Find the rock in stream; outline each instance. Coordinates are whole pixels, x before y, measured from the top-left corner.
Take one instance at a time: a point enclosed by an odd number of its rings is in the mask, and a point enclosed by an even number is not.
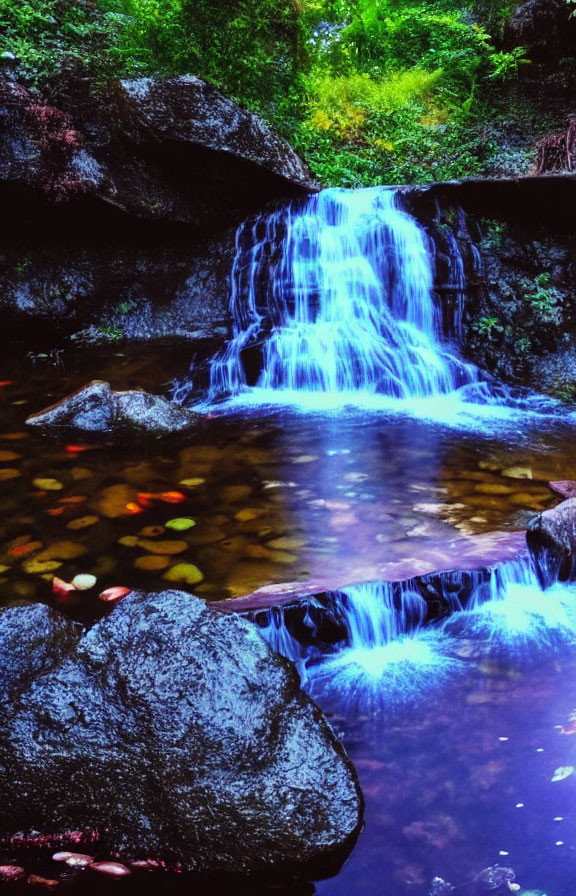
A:
[[[196,598],[183,592],[169,591],[154,595],[134,594],[124,599],[110,614],[79,638],[76,623],[65,623],[51,611],[29,606],[12,608],[0,614],[3,691],[19,697],[5,708],[0,743],[0,772],[3,796],[0,806],[0,832],[98,829],[101,849],[127,860],[155,857],[193,871],[305,875],[335,871],[352,846],[361,824],[362,798],[355,771],[318,707],[302,691],[294,667],[267,647],[254,625],[239,617],[217,614]],[[36,659],[46,649],[30,634],[37,631],[40,612],[43,635],[56,640],[54,669]],[[15,657],[3,655],[20,636],[30,647]]]

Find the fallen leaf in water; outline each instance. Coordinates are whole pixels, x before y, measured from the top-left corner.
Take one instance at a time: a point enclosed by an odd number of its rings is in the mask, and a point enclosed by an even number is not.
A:
[[[49,888],[54,888],[59,886],[60,882],[54,879],[50,879],[37,875],[29,875],[27,879],[27,884],[35,886],[33,885],[43,886]]]
[[[144,537],[148,538],[153,537],[157,537],[165,533],[165,527],[160,525],[152,525],[144,527],[139,534]]]
[[[555,782],[563,780],[567,778],[573,774],[575,769],[571,766],[566,766],[564,767],[560,767],[556,769],[551,779],[552,782]]]
[[[137,503],[133,502],[128,502],[125,507],[127,513],[131,515],[138,514],[143,512],[143,510]]]
[[[75,559],[87,553],[88,549],[84,546],[72,541],[62,540],[54,543],[45,548],[36,559],[41,560],[50,560],[52,559],[67,560]]]
[[[0,462],[4,463],[19,460],[22,456],[18,453],[6,450],[0,450]]]
[[[74,584],[63,580],[57,577],[53,577],[52,582],[52,593],[57,596],[66,596],[71,592],[75,592],[76,588]]]
[[[185,531],[191,528],[196,525],[196,521],[190,518],[177,518],[167,521],[164,527],[177,531]]]
[[[63,483],[58,480],[54,478],[50,478],[38,477],[33,480],[33,485],[37,488],[44,491],[58,491],[64,488]]]
[[[17,880],[21,878],[26,874],[25,869],[19,866],[13,865],[0,865],[0,880]]]
[[[2,564],[0,564],[0,575],[8,571],[10,568],[9,566]]]
[[[54,517],[64,515],[66,508],[63,506],[54,508],[50,508],[45,511],[46,514]]]
[[[158,497],[162,500],[167,503],[178,503],[182,502],[186,500],[186,496],[180,492],[176,491],[169,491],[161,493]]]
[[[83,452],[89,449],[91,446],[85,445],[66,445],[66,451],[69,453],[75,454]]]
[[[128,547],[135,547],[139,544],[139,540],[137,536],[128,535],[122,537],[118,539],[118,544]]]
[[[0,381],[0,387],[4,387],[9,386],[14,384],[14,381],[10,380],[3,380],[5,381]]]
[[[151,541],[144,539],[138,540],[138,546],[150,553],[164,555],[173,555],[184,552],[189,546],[187,542],[177,540],[155,541]]]
[[[87,500],[87,496],[79,495],[74,495],[59,499],[59,504],[69,505],[73,505],[85,502]]]
[[[163,578],[168,581],[173,582],[180,582],[192,585],[199,583],[204,577],[201,571],[193,564],[184,563],[180,563],[173,566],[164,573]]]
[[[90,864],[89,869],[104,876],[112,878],[116,878],[128,876],[132,874],[131,870],[123,864],[109,861],[104,861]]]
[[[121,599],[131,593],[131,589],[121,586],[114,586],[105,590],[99,594],[99,600],[106,602],[113,603]]]
[[[38,574],[49,573],[54,571],[62,566],[62,562],[55,560],[39,560],[36,558],[32,558],[25,561],[22,565],[22,570],[27,574]]]
[[[88,590],[94,587],[97,581],[96,576],[91,574],[83,573],[77,575],[73,578],[72,583],[76,588],[81,591]]]
[[[14,468],[5,468],[0,470],[0,481],[6,481],[20,477],[20,471]]]
[[[137,558],[134,562],[134,567],[143,571],[152,572],[164,569],[169,566],[171,561],[169,556],[164,556],[157,554],[148,554]]]
[[[5,440],[14,441],[24,439],[29,437],[29,432],[12,432],[10,433],[4,433],[0,435],[0,439]]]
[[[240,522],[249,522],[260,517],[266,512],[264,509],[250,508],[245,508],[235,513],[235,519]]]
[[[43,546],[42,542],[38,541],[29,542],[29,541],[25,543],[13,546],[9,551],[11,556],[17,558],[22,558],[30,555],[40,550]]]
[[[193,488],[202,485],[205,481],[205,479],[200,477],[193,477],[195,478],[190,478],[182,480],[178,483],[181,485],[189,488]]]
[[[89,527],[94,525],[99,522],[99,516],[85,516],[70,521],[67,525],[67,528],[73,530],[77,530]]]

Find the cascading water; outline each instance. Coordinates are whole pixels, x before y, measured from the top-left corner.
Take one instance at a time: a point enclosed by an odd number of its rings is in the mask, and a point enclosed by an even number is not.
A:
[[[461,337],[466,280],[458,240],[447,231],[445,241],[449,259],[449,288],[455,296],[445,322],[434,295],[435,248],[425,231],[402,207],[396,190],[381,187],[356,190],[330,189],[242,224],[236,235],[236,253],[231,276],[230,308],[233,319],[233,337],[211,362],[208,404],[228,402],[234,405],[290,405],[313,409],[354,405],[376,410],[398,410],[451,425],[466,426],[479,414],[498,423],[520,411],[546,415],[558,411],[558,402],[490,382],[475,366],[461,359],[456,341]],[[175,400],[187,400],[190,384],[176,387]]]
[[[459,358],[456,347],[443,340],[441,315],[433,297],[433,250],[424,230],[400,207],[395,190],[384,188],[375,188],[352,191],[331,189],[243,225],[237,236],[237,249],[232,278],[231,309],[234,320],[234,337],[211,366],[210,398],[236,394],[248,389],[242,354],[260,339],[262,347],[262,365],[255,389],[282,394],[318,393],[348,397],[364,393],[415,399],[451,393],[463,386],[481,382],[477,369]],[[274,267],[270,248],[281,238],[281,257]],[[463,271],[460,255],[454,262],[454,273],[461,285]]]
[[[413,583],[370,583],[353,586],[330,596],[328,607],[311,597],[300,627],[306,634],[305,643],[286,625],[281,608],[272,609],[260,631],[273,648],[297,664],[304,685],[323,705],[334,694],[344,695],[349,710],[372,712],[417,699],[463,667],[457,656],[460,638],[472,639],[477,656],[496,654],[531,662],[536,652],[552,650],[564,644],[576,642],[576,589],[568,584],[542,589],[530,558],[526,557],[495,567],[488,576],[480,572],[464,607],[452,585],[445,588],[442,596],[444,611],[451,613],[443,622],[425,625],[429,607]],[[318,617],[326,611],[339,622],[340,640],[333,648],[315,640]],[[317,614],[316,623],[307,616],[313,607]]]

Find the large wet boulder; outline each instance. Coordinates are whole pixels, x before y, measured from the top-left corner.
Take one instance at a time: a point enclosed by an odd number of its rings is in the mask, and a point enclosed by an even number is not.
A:
[[[160,437],[196,430],[206,420],[203,416],[171,402],[161,396],[153,395],[141,390],[114,391],[107,382],[94,380],[85,387],[66,397],[56,404],[30,416],[27,420],[27,424],[50,434],[90,436],[103,436],[112,441],[123,442],[145,435]]]
[[[180,864],[185,869],[214,872],[319,874],[333,870],[349,851],[361,824],[361,796],[355,772],[318,707],[302,691],[294,667],[267,647],[254,625],[236,616],[215,614],[203,601],[182,592],[169,591],[154,595],[132,594],[82,637],[74,651],[66,655],[54,669],[37,677],[4,716],[0,740],[0,774],[3,798],[0,804],[0,832],[98,829],[101,850],[120,854],[123,859],[153,857]],[[13,636],[26,635],[34,621],[30,607],[12,610]],[[0,667],[4,664],[5,641],[0,643]]]
[[[540,514],[530,522],[527,533],[527,542],[534,559],[539,577],[545,586],[557,580],[567,581],[576,579],[576,498],[572,498]]]
[[[198,146],[254,164],[286,181],[287,186],[301,185],[305,190],[311,187],[310,174],[294,150],[257,115],[241,107],[218,91],[214,86],[199,78],[190,75],[164,79],[143,78],[120,81],[116,88],[116,95],[122,114],[125,136],[133,145],[143,146],[158,143]]]
[[[0,611],[0,637],[1,651],[0,674],[0,705],[8,704],[29,687],[35,678],[50,671],[60,663],[66,655],[74,649],[82,633],[82,626],[68,620],[60,614],[44,605],[38,604],[24,607],[15,606]]]
[[[287,196],[302,195],[316,188],[307,169],[294,150],[259,117],[236,104],[207,83],[193,76],[163,79],[144,78],[117,82],[74,104],[66,104],[66,90],[49,100],[0,72],[0,190],[8,206],[0,227],[10,229],[17,225],[38,226],[51,217],[62,229],[70,224],[101,233],[103,226],[126,226],[128,218],[151,225],[159,223],[205,230],[226,227],[269,201]]]

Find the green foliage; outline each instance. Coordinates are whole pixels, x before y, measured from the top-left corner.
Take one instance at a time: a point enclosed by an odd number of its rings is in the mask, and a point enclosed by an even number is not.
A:
[[[329,0],[0,0],[0,49],[16,54],[29,81],[39,85],[72,61],[102,77],[193,73],[209,80],[233,98],[260,113],[292,141],[324,184],[352,186],[434,180],[475,174],[496,149],[482,128],[490,107],[493,82],[515,77],[526,60],[522,47],[504,51],[492,41],[514,5],[506,0]]]
[[[478,333],[490,339],[495,333],[502,332],[502,327],[497,317],[483,317],[472,323],[472,328]]]
[[[549,323],[560,324],[562,317],[562,305],[563,297],[560,291],[550,285],[551,278],[549,273],[540,273],[531,284],[528,280],[523,282],[524,290],[524,299],[530,303],[542,323]]]
[[[0,53],[10,53],[18,58],[22,72],[29,82],[35,85],[58,73],[62,66],[71,62],[94,71],[103,65],[102,51],[107,49],[112,38],[111,27],[93,4],[79,0],[0,0]]]

